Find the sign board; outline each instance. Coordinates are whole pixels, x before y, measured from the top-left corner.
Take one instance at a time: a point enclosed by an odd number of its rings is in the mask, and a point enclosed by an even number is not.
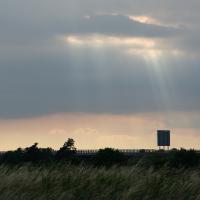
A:
[[[158,130],[157,133],[157,145],[160,146],[170,146],[170,131],[168,130]]]

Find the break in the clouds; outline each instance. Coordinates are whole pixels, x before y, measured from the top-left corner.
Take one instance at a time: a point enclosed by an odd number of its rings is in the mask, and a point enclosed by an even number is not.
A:
[[[200,71],[199,62],[200,48],[199,41],[200,27],[198,22],[200,18],[199,10],[200,2],[194,0],[190,1],[183,0],[173,1],[156,0],[142,1],[126,0],[122,1],[76,0],[55,1],[51,0],[33,1],[22,0],[16,1],[0,1],[0,106],[0,118],[19,118],[29,116],[39,116],[51,113],[66,112],[128,114],[150,112],[165,112],[172,111],[185,112],[200,111],[199,103],[200,99],[199,87],[200,83],[199,77]]]

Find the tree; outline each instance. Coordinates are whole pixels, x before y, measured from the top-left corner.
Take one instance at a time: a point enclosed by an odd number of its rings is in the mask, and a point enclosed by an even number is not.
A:
[[[24,155],[24,151],[20,148],[16,149],[18,150],[12,151],[8,151],[2,154],[1,157],[1,162],[4,163],[9,163],[16,164],[22,162],[23,162]]]
[[[75,151],[76,149],[74,143],[75,145],[75,141],[71,138],[68,138],[68,139],[64,144],[62,148],[68,151]]]
[[[75,142],[72,138],[68,138],[68,139],[61,148],[57,151],[56,156],[57,159],[62,159],[71,157],[76,154]]]

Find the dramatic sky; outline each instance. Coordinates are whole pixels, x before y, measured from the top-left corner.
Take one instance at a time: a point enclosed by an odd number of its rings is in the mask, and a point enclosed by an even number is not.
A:
[[[47,147],[59,148],[68,137],[75,138],[77,148],[96,148],[108,146],[118,148],[156,148],[156,129],[170,129],[172,133],[172,147],[200,148],[200,23],[200,0],[194,0],[55,0],[0,0],[0,150],[14,149],[19,146],[24,147],[39,141],[40,146]]]

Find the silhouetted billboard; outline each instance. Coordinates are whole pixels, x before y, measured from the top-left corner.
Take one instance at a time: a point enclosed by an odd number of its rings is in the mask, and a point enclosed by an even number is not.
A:
[[[157,133],[157,145],[160,146],[170,146],[170,131],[168,130],[158,130]]]

